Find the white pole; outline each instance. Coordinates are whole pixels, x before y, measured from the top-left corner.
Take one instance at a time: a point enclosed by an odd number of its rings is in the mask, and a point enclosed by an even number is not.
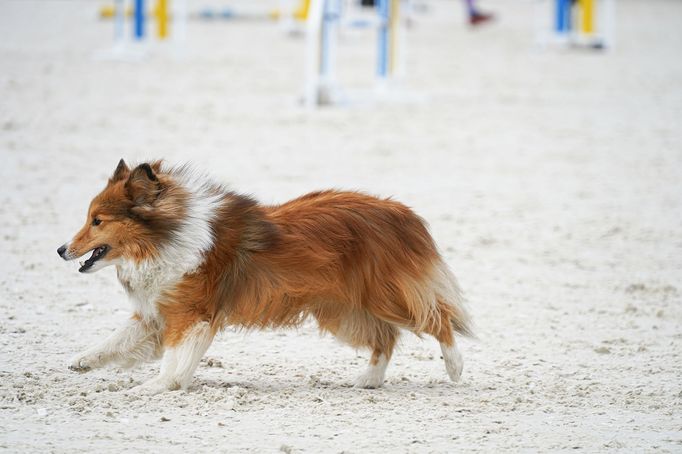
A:
[[[181,48],[185,46],[187,37],[187,4],[186,0],[172,0],[172,23],[173,21],[172,37],[176,45]]]
[[[321,83],[321,90],[328,92],[326,97],[331,96],[331,92],[335,84],[336,64],[336,58],[338,43],[338,35],[340,8],[340,4],[339,0],[325,0],[325,5],[323,13],[321,37],[322,41],[321,63],[320,67]]]
[[[616,34],[615,26],[616,22],[615,15],[615,0],[603,0],[603,4],[601,9],[603,20],[600,21],[603,29],[603,39],[605,47],[612,48],[615,46]]]
[[[116,0],[114,4],[114,35],[115,47],[123,47],[125,38],[125,0]]]
[[[395,45],[398,48],[394,50],[395,60],[394,66],[395,68],[395,77],[398,79],[405,77],[407,68],[406,64],[407,58],[407,21],[411,19],[411,7],[410,0],[401,0],[397,3],[400,3],[395,25],[396,29]]]
[[[295,6],[294,5],[293,0],[279,0],[278,21],[280,27],[283,31],[287,33],[291,33],[295,30],[294,13]]]
[[[313,108],[318,105],[318,100],[320,81],[320,76],[321,54],[323,51],[321,43],[321,34],[323,23],[324,6],[325,0],[311,0],[306,26],[306,46],[305,69],[304,105],[308,108]]]

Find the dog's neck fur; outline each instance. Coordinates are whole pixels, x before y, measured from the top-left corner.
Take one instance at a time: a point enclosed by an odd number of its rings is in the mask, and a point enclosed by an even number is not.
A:
[[[225,191],[218,185],[213,183],[206,177],[193,171],[188,166],[164,170],[191,195],[185,206],[186,216],[177,231],[173,232],[166,244],[162,245],[157,256],[137,262],[126,260],[116,265],[119,280],[126,290],[137,314],[147,320],[159,319],[157,303],[162,293],[172,287],[185,275],[195,272],[203,263],[207,252],[213,248],[215,239],[211,224],[215,217],[221,204],[225,202]]]

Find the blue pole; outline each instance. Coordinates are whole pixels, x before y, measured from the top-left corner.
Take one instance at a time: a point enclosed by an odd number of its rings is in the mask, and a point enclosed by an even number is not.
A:
[[[556,0],[556,22],[555,24],[557,33],[566,33],[570,31],[571,25],[571,0]]]
[[[390,0],[377,0],[376,4],[379,18],[377,61],[377,76],[381,78],[386,78],[388,75],[388,45],[389,41],[388,37],[389,5]]]
[[[135,38],[138,40],[142,40],[144,37],[144,18],[145,14],[144,7],[144,0],[135,0],[134,11],[135,15],[134,22],[135,22],[134,31]]]

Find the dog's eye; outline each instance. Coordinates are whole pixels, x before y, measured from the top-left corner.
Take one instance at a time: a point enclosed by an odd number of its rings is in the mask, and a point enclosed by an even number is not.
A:
[[[102,221],[98,218],[94,218],[92,222],[93,227],[94,226],[97,226],[101,224]]]

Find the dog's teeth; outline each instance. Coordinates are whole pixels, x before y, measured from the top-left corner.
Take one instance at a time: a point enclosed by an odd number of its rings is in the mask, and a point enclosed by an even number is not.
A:
[[[81,267],[84,266],[84,262],[83,261],[79,261],[79,263]]]

